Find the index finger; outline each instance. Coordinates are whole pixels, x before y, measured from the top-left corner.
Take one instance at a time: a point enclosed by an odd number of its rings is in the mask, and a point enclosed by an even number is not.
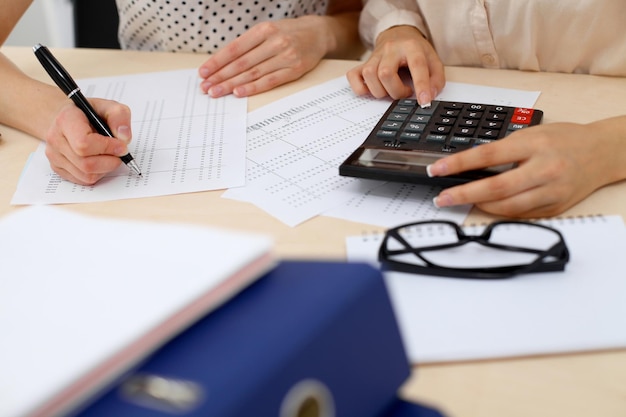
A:
[[[526,160],[529,156],[524,146],[521,145],[521,141],[512,140],[508,137],[488,144],[479,145],[469,149],[447,156],[436,161],[427,167],[428,176],[443,176],[450,175],[472,170],[483,169],[495,166],[519,162]]]
[[[240,36],[229,43],[208,58],[200,67],[198,71],[201,78],[205,79],[216,73],[227,65],[256,47],[263,42],[264,36],[257,34],[259,30],[258,25],[245,32]]]

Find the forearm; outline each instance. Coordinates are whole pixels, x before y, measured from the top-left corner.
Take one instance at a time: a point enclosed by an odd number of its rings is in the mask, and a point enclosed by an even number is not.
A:
[[[360,40],[358,32],[358,24],[360,12],[355,11],[332,15],[322,16],[326,21],[330,38],[326,55],[327,58],[354,59],[359,59],[364,51],[364,47]]]
[[[16,128],[38,138],[43,139],[58,110],[67,100],[58,88],[52,85],[40,82],[29,77],[17,68],[7,57],[0,53],[0,80],[2,92],[0,96],[0,123]]]
[[[599,157],[597,159],[597,169],[602,175],[605,184],[608,184],[626,179],[626,115],[593,122],[589,125],[596,136],[596,145]]]

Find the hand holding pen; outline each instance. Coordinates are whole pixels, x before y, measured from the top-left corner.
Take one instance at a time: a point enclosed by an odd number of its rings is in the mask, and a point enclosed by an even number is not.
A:
[[[46,47],[38,44],[33,49],[36,56],[46,71],[57,85],[74,103],[84,114],[93,128],[101,135],[113,138],[114,136],[111,130],[104,120],[99,115],[89,102],[84,96],[75,82],[64,68],[54,57]],[[126,164],[137,174],[142,175],[140,170],[130,153],[119,157]]]

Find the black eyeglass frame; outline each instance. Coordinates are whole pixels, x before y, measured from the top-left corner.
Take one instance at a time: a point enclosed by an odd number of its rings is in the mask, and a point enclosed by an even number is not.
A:
[[[387,230],[379,248],[378,259],[381,263],[383,270],[422,274],[446,277],[477,279],[499,279],[510,278],[519,274],[535,272],[546,272],[563,271],[570,257],[569,251],[562,235],[558,230],[549,226],[533,222],[509,220],[496,221],[489,224],[480,235],[467,235],[457,223],[444,220],[436,220],[404,224]],[[432,262],[422,256],[422,252],[441,250],[462,246],[470,242],[475,242],[485,246],[501,250],[534,254],[538,256],[533,262],[526,264],[519,264],[496,267],[472,268],[458,268],[442,266]],[[557,242],[547,249],[538,249],[494,243],[489,241],[492,232],[495,227],[508,224],[515,225],[524,225],[546,229],[556,234],[559,238]],[[400,235],[400,230],[421,225],[444,225],[454,229],[457,236],[457,242],[415,248]],[[394,260],[389,257],[411,253],[424,262],[424,266]],[[404,248],[391,250],[387,248],[387,242],[392,238],[399,242]]]

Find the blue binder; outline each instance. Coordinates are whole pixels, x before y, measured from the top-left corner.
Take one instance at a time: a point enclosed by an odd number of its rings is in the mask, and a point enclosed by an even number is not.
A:
[[[75,414],[84,417],[119,416],[148,417],[164,416],[205,417],[265,416],[286,417],[314,416],[325,417],[433,417],[441,415],[435,410],[398,400],[396,396],[399,387],[409,375],[410,369],[381,273],[368,265],[333,262],[282,262],[273,270],[230,301],[195,324],[155,353],[136,369],[126,375],[107,392]]]

